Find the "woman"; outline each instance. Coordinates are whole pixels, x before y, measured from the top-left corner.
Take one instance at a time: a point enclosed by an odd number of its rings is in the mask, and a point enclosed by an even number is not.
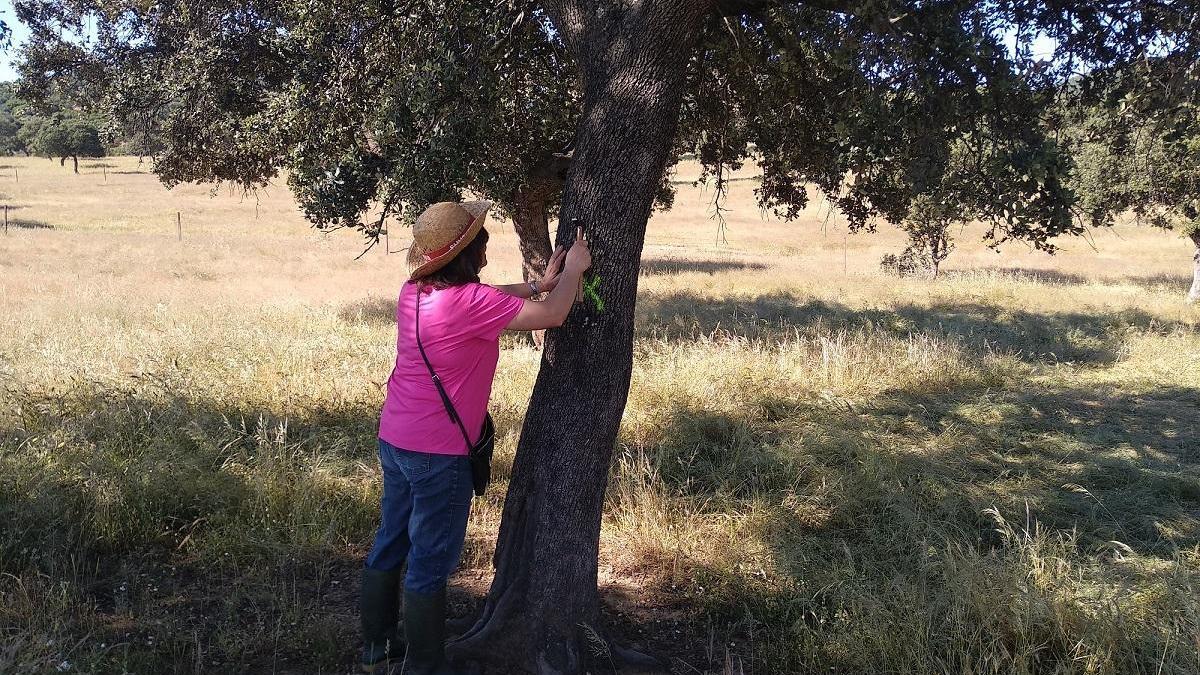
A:
[[[378,443],[384,481],[381,524],[363,570],[360,608],[364,641],[362,665],[365,672],[386,672],[388,662],[405,655],[398,633],[400,583],[403,579],[404,623],[407,640],[406,673],[443,675],[455,672],[443,660],[446,582],[461,556],[473,487],[466,438],[444,405],[430,372],[437,373],[472,443],[476,443],[484,421],[499,352],[498,340],[502,330],[536,330],[560,326],[568,313],[583,272],[591,266],[591,255],[581,236],[567,253],[561,248],[551,257],[546,274],[534,282],[495,287],[479,283],[479,272],[486,264],[487,231],[483,227],[490,202],[442,202],[428,207],[415,222],[408,260],[410,280],[402,286],[397,309],[397,356],[381,414]],[[541,303],[527,300],[538,293],[549,293]]]

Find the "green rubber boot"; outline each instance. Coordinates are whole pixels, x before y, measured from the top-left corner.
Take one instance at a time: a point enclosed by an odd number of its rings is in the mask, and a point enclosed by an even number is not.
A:
[[[364,567],[361,579],[360,612],[363,640],[361,666],[362,672],[383,675],[389,673],[389,663],[400,664],[406,649],[400,637],[398,626],[400,611],[400,587],[403,577],[402,569],[383,571]]]
[[[430,595],[404,590],[404,619],[408,643],[408,649],[405,661],[405,675],[465,675],[465,673],[450,666],[445,660],[445,637],[446,589],[443,587]]]

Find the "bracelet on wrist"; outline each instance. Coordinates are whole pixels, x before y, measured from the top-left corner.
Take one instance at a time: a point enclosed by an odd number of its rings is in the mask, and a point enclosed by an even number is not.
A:
[[[531,290],[531,297],[538,295],[540,292],[536,279],[528,282]]]

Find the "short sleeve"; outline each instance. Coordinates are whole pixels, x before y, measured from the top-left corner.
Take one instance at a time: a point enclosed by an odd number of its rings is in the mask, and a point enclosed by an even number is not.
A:
[[[470,305],[471,333],[477,337],[489,340],[496,340],[505,328],[523,307],[524,300],[506,293],[486,284],[476,284]]]

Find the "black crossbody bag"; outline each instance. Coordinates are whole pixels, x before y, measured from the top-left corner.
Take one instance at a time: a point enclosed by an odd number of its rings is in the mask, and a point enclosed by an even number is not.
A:
[[[472,444],[466,429],[440,379],[434,370],[421,343],[419,327],[419,309],[421,289],[417,286],[416,293],[415,332],[418,349],[435,385],[444,406],[452,421],[457,425],[468,448],[468,457],[471,469],[474,492],[475,496],[483,496],[491,476],[491,464],[495,443],[495,435],[494,424],[490,413],[486,413],[478,443]]]

